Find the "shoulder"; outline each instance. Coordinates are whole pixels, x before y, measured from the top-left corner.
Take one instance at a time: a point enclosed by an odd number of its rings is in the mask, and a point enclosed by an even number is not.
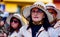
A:
[[[52,27],[49,27],[48,30],[49,31],[53,31],[56,30]]]
[[[50,27],[48,30],[49,35],[52,37],[57,37],[57,36],[56,32],[54,28]]]
[[[49,34],[54,34],[55,33],[55,29],[51,27],[49,28],[48,29]]]
[[[21,31],[25,31],[27,29],[28,25],[25,25],[21,27],[20,30]]]
[[[56,28],[55,27],[55,31],[58,33],[60,33],[60,27]]]
[[[18,37],[20,37],[20,35],[26,34],[24,33],[28,30],[26,30],[28,26],[29,25],[25,25],[21,27],[18,33]]]
[[[21,29],[25,29],[29,26],[27,25],[25,25],[21,27]]]
[[[51,26],[48,30],[49,35],[50,34],[54,34],[55,33],[55,29],[52,27]]]
[[[10,37],[14,37],[17,36],[18,33],[15,31],[10,35]]]

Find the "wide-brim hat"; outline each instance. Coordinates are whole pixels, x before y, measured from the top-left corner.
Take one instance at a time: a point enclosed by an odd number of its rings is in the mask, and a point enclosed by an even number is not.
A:
[[[49,3],[45,5],[46,7],[50,6],[56,8],[55,4],[53,3]]]
[[[60,17],[60,10],[59,9],[55,9],[57,12],[57,18],[59,21]]]
[[[22,25],[23,25],[22,16],[19,14],[12,14],[14,15],[10,15],[9,18],[8,16],[6,21],[8,25],[9,24],[10,26],[10,21],[12,17],[14,17],[20,20]]]
[[[39,1],[37,1],[32,5],[38,5],[42,7],[44,9],[46,9],[46,7],[44,3]]]
[[[53,16],[46,10],[37,5],[34,5],[27,7],[23,10],[23,14],[26,19],[29,15],[30,17],[30,10],[35,7],[39,8],[40,9],[46,13],[49,21],[50,22],[54,21],[53,20]]]

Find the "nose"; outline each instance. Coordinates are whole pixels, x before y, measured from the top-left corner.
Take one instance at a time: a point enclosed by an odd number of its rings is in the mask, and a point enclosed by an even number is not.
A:
[[[37,15],[37,12],[33,13],[36,15]]]
[[[10,23],[14,24],[14,20],[13,22]]]

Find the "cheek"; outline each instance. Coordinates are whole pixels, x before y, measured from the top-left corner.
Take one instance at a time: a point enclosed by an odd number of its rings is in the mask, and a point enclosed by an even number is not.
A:
[[[14,28],[17,28],[18,26],[18,24],[17,24],[10,25]]]
[[[40,14],[39,16],[38,14],[39,18],[43,19],[44,18],[44,14]]]
[[[54,14],[51,15],[55,18],[57,16]]]
[[[36,16],[34,14],[30,16],[32,17],[32,18]]]
[[[32,15],[32,20],[35,21],[41,21],[44,17],[44,15],[42,14],[37,14],[39,15],[34,16],[36,15]],[[38,17],[36,18],[33,17]]]
[[[2,20],[1,25],[4,25],[4,22]]]
[[[35,15],[31,15],[32,19],[34,16]]]

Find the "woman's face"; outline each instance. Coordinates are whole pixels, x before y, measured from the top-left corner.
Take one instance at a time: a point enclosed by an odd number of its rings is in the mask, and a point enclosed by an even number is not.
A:
[[[33,14],[31,15],[32,17],[33,22],[37,22],[41,21],[44,17],[44,14],[42,10],[41,12],[41,10],[37,8],[33,8],[31,12]]]
[[[49,11],[49,14],[50,12],[54,19],[55,19],[57,15],[54,10],[50,9],[46,9]]]
[[[15,18],[11,20],[11,27],[15,28],[14,29],[18,28],[19,24],[19,21]]]

